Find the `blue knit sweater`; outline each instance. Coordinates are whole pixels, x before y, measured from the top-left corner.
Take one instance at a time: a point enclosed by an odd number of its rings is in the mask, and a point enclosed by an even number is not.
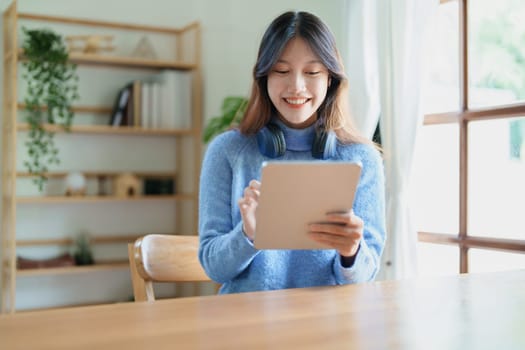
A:
[[[257,250],[242,232],[242,221],[237,202],[251,179],[260,179],[262,161],[270,160],[259,153],[255,136],[246,136],[234,129],[215,137],[209,145],[202,164],[199,200],[199,232],[200,238],[199,259],[209,277],[221,285],[220,293],[229,293],[354,283],[373,280],[378,270],[385,239],[384,177],[382,161],[378,151],[370,145],[358,144],[338,144],[334,160],[361,162],[363,168],[355,198],[353,210],[364,222],[364,237],[353,265],[346,269],[342,265],[336,250]],[[314,160],[311,155],[311,146],[315,133],[313,126],[305,129],[290,129],[280,123],[285,135],[287,150],[281,160]]]

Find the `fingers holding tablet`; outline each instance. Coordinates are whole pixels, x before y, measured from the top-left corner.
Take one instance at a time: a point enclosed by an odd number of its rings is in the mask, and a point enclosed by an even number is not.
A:
[[[243,230],[246,235],[249,239],[253,241],[255,233],[256,222],[255,213],[258,204],[260,193],[260,189],[261,185],[259,181],[255,180],[251,180],[248,186],[244,190],[243,197],[238,200],[238,204],[243,222]]]
[[[327,213],[325,221],[308,224],[309,231],[309,235],[314,241],[337,250],[341,256],[348,257],[354,256],[357,252],[361,240],[363,235],[363,230],[364,224],[362,219],[353,213],[352,210],[347,212],[333,212]]]

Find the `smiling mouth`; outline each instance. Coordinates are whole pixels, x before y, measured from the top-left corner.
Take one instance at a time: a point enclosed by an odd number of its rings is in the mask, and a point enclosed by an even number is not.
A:
[[[304,104],[310,100],[309,98],[284,98],[284,99],[288,104],[295,105],[300,105]]]

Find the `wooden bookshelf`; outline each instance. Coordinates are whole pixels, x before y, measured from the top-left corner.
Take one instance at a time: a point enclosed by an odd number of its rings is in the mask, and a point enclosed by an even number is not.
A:
[[[16,233],[22,210],[34,210],[27,204],[34,205],[36,211],[45,206],[54,205],[60,211],[60,205],[80,204],[93,205],[104,204],[110,210],[126,203],[139,203],[146,208],[149,204],[171,209],[171,202],[176,202],[174,216],[167,216],[165,221],[174,226],[174,232],[189,234],[196,231],[198,216],[198,191],[201,157],[202,108],[201,77],[201,27],[197,21],[177,28],[172,28],[152,25],[143,25],[39,14],[19,13],[16,0],[3,12],[4,72],[2,120],[3,157],[2,162],[2,193],[3,199],[0,238],[0,256],[2,256],[0,313],[15,313],[17,288],[16,281],[19,277],[28,278],[42,276],[79,274],[128,268],[128,260],[103,261],[94,265],[33,269],[18,269],[16,265],[17,248],[48,249],[44,246],[66,246],[74,244],[73,236],[77,228],[71,230],[71,237],[55,238],[37,233],[22,236]],[[29,131],[29,125],[21,122],[20,114],[26,107],[23,102],[23,94],[17,95],[21,78],[17,71],[24,58],[18,34],[21,26],[33,21],[39,22],[26,27],[38,26],[41,21],[63,35],[79,30],[87,34],[100,32],[123,33],[123,37],[162,36],[174,45],[171,57],[151,59],[121,56],[129,51],[123,50],[116,54],[107,53],[93,54],[73,52],[69,56],[70,62],[96,70],[118,72],[119,76],[129,76],[131,80],[150,71],[158,73],[164,70],[191,71],[191,116],[180,116],[191,120],[187,129],[166,129],[131,126],[111,126],[103,118],[111,115],[113,109],[103,97],[93,101],[93,105],[79,105],[72,108],[75,113],[94,114],[96,118],[89,122],[97,125],[74,125],[67,131],[54,125],[44,125],[44,129],[57,133],[67,145],[86,142],[87,137],[74,137],[78,135],[97,135],[93,142],[105,137],[116,143],[129,140],[116,136],[137,137],[131,142],[148,142],[158,137],[170,137],[174,139],[172,171],[136,171],[129,169],[130,173],[140,178],[150,177],[175,178],[175,195],[145,195],[126,197],[105,195],[67,196],[23,196],[17,193],[17,185],[26,185],[34,175],[20,169],[22,151],[17,139],[18,135]],[[143,234],[131,232],[121,236],[99,233],[91,237],[90,244],[127,244]],[[115,166],[115,171],[95,171],[93,165],[82,166],[81,174],[88,178],[111,178],[121,174],[119,166]],[[44,174],[56,183],[73,171],[78,171],[78,164],[71,167],[62,164],[60,169],[71,169]],[[83,205],[71,209],[83,211]],[[137,168],[144,169],[144,165],[138,162]],[[57,232],[59,237],[63,237],[65,232]],[[72,136],[61,137],[66,132]],[[108,83],[102,78],[100,84]]]

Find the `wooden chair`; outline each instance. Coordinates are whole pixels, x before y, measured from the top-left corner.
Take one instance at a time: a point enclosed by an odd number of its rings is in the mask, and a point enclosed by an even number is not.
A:
[[[136,240],[134,244],[128,244],[128,252],[133,289],[135,301],[154,301],[155,297],[153,287],[153,282],[196,282],[211,281],[204,271],[198,259],[198,250],[199,240],[198,236],[187,236],[152,234],[148,234]]]

